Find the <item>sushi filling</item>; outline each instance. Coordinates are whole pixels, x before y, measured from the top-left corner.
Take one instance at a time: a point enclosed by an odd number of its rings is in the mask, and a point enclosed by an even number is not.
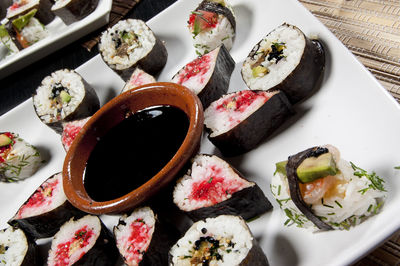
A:
[[[116,237],[117,246],[121,254],[129,265],[138,265],[142,261],[143,257],[149,246],[154,232],[155,223],[155,219],[154,214],[150,208],[145,207],[136,210],[128,217],[124,216],[120,221],[120,223],[114,230]]]
[[[269,99],[278,92],[253,91],[249,90],[245,90],[230,94],[229,94],[212,103],[205,111],[205,125],[212,130],[211,137],[217,136],[230,130],[239,124],[253,113],[269,100]]]
[[[21,265],[28,251],[28,243],[25,235],[21,229],[15,229],[9,226],[7,229],[0,231],[0,265]]]
[[[134,72],[132,74],[129,80],[124,87],[122,91],[123,92],[125,92],[134,88],[147,84],[156,82],[155,78],[153,76],[138,68],[136,68]]]
[[[4,25],[1,25],[0,28],[0,60],[4,59],[9,56],[18,52],[19,50],[13,41],[7,30]]]
[[[172,261],[173,265],[239,265],[242,260],[246,257],[253,245],[253,238],[244,221],[238,217],[227,215],[222,215],[215,218],[208,218],[204,221],[200,221],[194,224],[186,233],[172,248],[170,252],[172,256]]]
[[[62,175],[63,174],[59,173],[50,178],[38,188],[25,204],[21,206],[16,215],[13,219],[21,219],[30,217],[42,214],[50,211],[56,208],[62,204],[67,200],[65,195],[63,191],[62,182]]]
[[[7,9],[7,16],[8,18],[13,17],[19,14],[23,13],[27,10],[39,5],[39,1],[41,0],[14,0],[13,4]]]
[[[155,36],[143,21],[130,19],[125,21],[121,21],[110,29],[104,32],[101,37],[101,41],[99,47],[105,61],[109,64],[115,65],[117,70],[128,68],[147,55],[153,48],[156,42]]]
[[[82,128],[90,118],[91,117],[87,117],[87,118],[66,123],[63,125],[62,142],[63,145],[66,151],[68,151],[73,141],[76,137]]]
[[[190,175],[185,175],[178,183],[174,191],[174,201],[183,211],[190,211],[204,207],[208,207],[231,198],[233,194],[245,188],[254,186],[254,183],[249,182],[246,180],[239,177],[226,162],[214,156],[205,156],[199,155],[195,157],[192,167]]]

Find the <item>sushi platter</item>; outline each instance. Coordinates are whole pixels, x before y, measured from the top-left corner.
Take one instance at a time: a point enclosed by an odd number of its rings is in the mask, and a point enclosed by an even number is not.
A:
[[[200,153],[219,156],[237,169],[250,181],[256,183],[272,204],[273,209],[246,223],[251,231],[271,265],[348,265],[365,255],[384,241],[400,228],[399,208],[400,204],[400,152],[400,106],[394,99],[330,31],[326,28],[296,0],[230,0],[236,16],[236,33],[230,53],[235,63],[229,85],[229,93],[245,90],[247,86],[242,78],[241,67],[252,48],[267,34],[284,23],[295,25],[308,37],[318,39],[325,49],[325,72],[319,89],[306,99],[293,105],[293,114],[255,148],[238,156],[224,157],[220,150],[212,144],[204,132],[200,147]],[[385,201],[380,212],[348,230],[336,230],[319,232],[286,224],[287,218],[274,197],[270,187],[277,163],[287,159],[291,155],[310,147],[327,144],[334,145],[339,149],[343,158],[368,171],[373,171],[385,181]],[[28,100],[0,117],[0,131],[18,132],[19,136],[39,149],[44,162],[36,173],[25,180],[13,183],[0,183],[0,229],[6,227],[8,222],[32,193],[49,177],[61,171],[66,153],[61,143],[61,136],[40,121],[35,112],[32,99]],[[180,0],[146,23],[165,45],[168,55],[166,64],[156,79],[167,82],[186,64],[197,57],[187,25],[189,14],[199,5],[200,0]],[[60,46],[67,36],[70,41],[105,23],[112,1],[100,0],[97,10],[83,21],[78,22],[59,34],[54,33],[48,39],[25,50],[7,61],[0,63],[0,78],[22,66],[26,60],[33,60]],[[120,93],[126,83],[98,55],[75,70],[95,89],[102,106]],[[110,230],[117,224],[119,217],[115,215],[101,215],[101,219]],[[50,239],[39,240],[42,255],[46,257]],[[53,21],[56,30],[61,22]]]
[[[48,33],[46,37],[42,39],[30,46],[12,55],[2,59],[0,62],[0,78],[3,78],[24,67],[44,57],[62,47],[84,36],[106,24],[107,24],[112,5],[112,0],[99,0],[97,6],[94,11],[87,16],[78,21],[66,24],[59,16],[55,16],[53,20],[49,24],[45,25]]]

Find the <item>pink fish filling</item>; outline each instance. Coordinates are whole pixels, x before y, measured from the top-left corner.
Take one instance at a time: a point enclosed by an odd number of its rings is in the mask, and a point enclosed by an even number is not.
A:
[[[62,138],[62,143],[66,151],[68,151],[74,140],[82,128],[85,124],[90,118],[90,117],[84,119],[70,122],[65,124],[63,129]]]
[[[130,234],[128,238],[125,242],[123,247],[124,253],[124,257],[127,262],[136,262],[132,265],[138,264],[143,258],[143,256],[147,249],[152,235],[152,227],[146,224],[143,220],[138,218],[130,224]]]
[[[132,74],[129,80],[124,87],[122,91],[123,92],[133,89],[139,86],[145,85],[147,84],[156,82],[156,79],[151,75],[142,70],[137,68]]]

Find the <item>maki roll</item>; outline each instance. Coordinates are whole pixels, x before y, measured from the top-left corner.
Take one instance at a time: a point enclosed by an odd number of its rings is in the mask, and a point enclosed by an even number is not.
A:
[[[50,11],[52,4],[53,6],[52,0],[13,0],[13,4],[8,7],[7,12],[7,19],[11,21],[12,20],[28,13],[35,9],[37,12],[37,17],[40,21],[46,25],[52,21],[56,16]]]
[[[272,205],[265,196],[257,184],[248,181],[235,169],[226,162],[215,155],[197,155],[193,160],[192,167],[185,176],[178,181],[173,193],[173,198],[174,202],[181,210],[185,212],[195,221],[209,217],[215,217],[222,214],[241,215],[245,220],[250,219],[262,214],[271,209]]]
[[[73,70],[63,69],[64,70],[59,70],[44,78],[33,97],[33,102],[36,113],[42,122],[43,122],[60,134],[62,133],[62,123],[91,116],[98,110],[100,105],[98,96],[95,91],[78,73]]]
[[[87,118],[80,119],[69,122],[63,124],[63,130],[61,138],[62,143],[65,150],[67,153],[73,141],[76,137],[82,128],[90,118],[91,117],[87,117]]]
[[[230,78],[235,65],[235,62],[223,44],[210,52],[197,58],[186,65],[172,78],[172,82],[180,84],[188,88],[198,95],[202,103],[204,108],[208,107],[211,103],[219,98],[228,91]]]
[[[82,212],[71,205],[64,194],[62,182],[62,174],[59,173],[52,176],[45,181],[40,186],[19,209],[13,218],[8,222],[12,225],[16,225],[21,228],[30,236],[34,239],[49,237],[54,235],[59,229],[62,224],[72,217],[83,216]]]
[[[156,81],[156,79],[151,75],[147,73],[139,68],[136,68],[129,79],[126,83],[121,92],[122,93],[135,88],[139,86],[151,83],[155,83]]]
[[[348,230],[352,226],[357,225],[368,217],[378,212],[383,204],[384,194],[384,180],[378,177],[374,172],[370,174],[355,165],[340,158],[338,149],[330,145],[312,147],[289,157],[287,161],[283,161],[276,164],[276,171],[271,181],[271,190],[278,203],[288,217],[285,225],[295,224],[299,227],[308,228],[317,228],[321,230],[344,229]]]
[[[120,219],[118,225],[114,227],[114,233],[118,249],[124,260],[127,265],[167,265],[168,261],[168,251],[178,238],[179,236],[176,230],[168,230],[164,223],[162,225],[149,207],[136,208],[131,215],[123,215]]]
[[[193,38],[193,43],[197,54],[201,55],[210,51],[223,44],[224,44],[228,51],[232,48],[233,41],[236,29],[236,22],[232,7],[230,5],[227,0],[204,0],[199,5],[189,16],[188,26]]]
[[[295,26],[284,23],[284,24],[275,29],[271,32],[257,44],[254,47],[244,62],[241,71],[243,79],[249,88],[253,90],[281,90],[285,93],[292,104],[297,102],[309,96],[316,86],[322,77],[325,66],[325,53],[322,44],[317,40],[312,40],[306,37],[302,31]]]
[[[9,132],[0,133],[0,181],[5,182],[13,182],[20,181],[33,175],[38,169],[42,163],[41,156],[37,148],[31,145],[18,136],[18,134]]]
[[[241,154],[255,148],[263,139],[271,134],[275,129],[279,127],[292,112],[291,106],[284,93],[277,91],[268,92],[264,91],[244,90],[228,94],[213,102],[204,112],[205,119],[204,123],[210,133],[208,137],[211,142],[226,156],[233,156]]]
[[[63,225],[54,237],[52,241],[47,262],[47,266],[58,265],[70,265],[74,264],[79,265],[115,265],[118,255],[118,251],[111,233],[109,231],[97,216],[87,215],[77,220],[71,219]]]
[[[4,25],[0,25],[0,61],[12,55],[16,54],[19,50],[13,39],[9,33],[6,26]]]
[[[29,12],[11,21],[12,26],[14,34],[20,49],[24,49],[45,38],[50,34],[45,27],[35,16],[37,11],[38,10],[34,9]]]
[[[39,265],[39,255],[37,251],[37,247],[35,242],[26,237],[24,233],[21,229],[9,227],[0,231],[0,259],[1,265],[20,265],[24,266],[35,265]]]
[[[82,19],[87,16],[95,10],[98,4],[98,0],[55,0],[55,4],[51,7],[51,11],[56,15],[61,18],[63,22],[67,25],[71,24]]]
[[[215,218],[210,218],[194,223],[185,234],[170,250],[170,265],[224,265],[228,266],[239,265],[250,265],[254,266],[263,265],[269,265],[266,257],[244,220],[241,217],[229,215],[222,215]]]
[[[99,50],[102,58],[106,64],[120,75],[123,80],[128,80],[137,66],[152,75],[158,74],[165,65],[167,60],[167,51],[163,43],[157,38],[149,27],[142,20],[134,19],[120,20],[117,24],[102,33],[99,45]]]

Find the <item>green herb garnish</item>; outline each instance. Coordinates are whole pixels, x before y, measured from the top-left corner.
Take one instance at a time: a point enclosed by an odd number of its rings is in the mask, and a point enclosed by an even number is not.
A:
[[[384,188],[383,184],[385,181],[378,176],[377,176],[375,172],[373,172],[370,174],[365,170],[361,168],[358,167],[351,162],[350,163],[352,167],[354,171],[355,169],[354,175],[359,177],[360,178],[364,176],[372,183],[366,188],[362,189],[357,192],[359,192],[362,194],[363,194],[370,189],[382,191],[386,191]]]

